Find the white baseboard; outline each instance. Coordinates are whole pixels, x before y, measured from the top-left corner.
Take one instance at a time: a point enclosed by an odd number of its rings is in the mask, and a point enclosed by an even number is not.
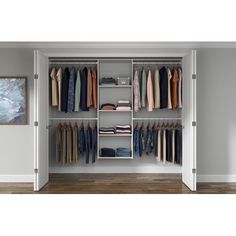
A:
[[[28,182],[32,183],[34,180],[34,175],[0,175],[0,182]]]
[[[236,182],[236,175],[197,175],[197,182]]]
[[[158,167],[152,167],[148,166],[150,167],[121,167],[123,168],[117,167],[113,167],[109,168],[105,167],[89,167],[85,168],[81,167],[50,167],[49,172],[52,173],[95,173],[93,174],[100,173],[110,173],[119,174],[124,173],[124,174],[128,173],[132,174],[133,173],[160,173],[158,174],[165,173],[182,173],[182,171],[181,167],[177,166],[173,167],[174,166]]]

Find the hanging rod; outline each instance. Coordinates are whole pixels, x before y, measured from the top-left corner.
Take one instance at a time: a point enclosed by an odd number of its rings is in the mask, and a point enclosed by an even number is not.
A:
[[[99,118],[49,118],[49,120],[96,120]]]
[[[145,117],[141,118],[137,118],[134,117],[131,119],[136,120],[182,120],[182,118],[143,118]]]
[[[99,63],[97,62],[83,62],[73,61],[69,62],[65,61],[58,61],[52,62],[54,61],[49,61],[49,64],[53,65],[57,65],[60,64],[60,65],[64,64],[75,65],[75,64],[82,65],[96,65]]]
[[[177,64],[178,65],[182,63],[180,62],[175,62],[177,61],[173,62],[133,62],[133,65],[173,65]]]

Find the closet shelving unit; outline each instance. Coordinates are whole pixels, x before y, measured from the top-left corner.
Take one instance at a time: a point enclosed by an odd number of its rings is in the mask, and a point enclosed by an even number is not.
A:
[[[116,78],[122,75],[132,78],[131,59],[120,59],[114,58],[116,59],[105,59],[99,60],[99,71],[100,73],[98,82],[104,77],[111,77]],[[130,101],[132,106],[132,83],[132,79],[130,79],[130,85],[100,85],[98,86],[99,90],[99,97],[98,99],[99,103],[99,107],[104,103],[112,103],[116,104],[118,100],[126,99]],[[99,110],[99,127],[103,127],[110,126],[114,127],[117,124],[130,124],[132,130],[132,108],[131,106],[131,110],[124,111],[120,110]],[[98,142],[99,150],[103,147],[110,147],[115,149],[119,147],[124,147],[129,148],[132,155],[132,150],[133,142],[132,134],[98,134]],[[104,157],[100,156],[100,152],[98,152],[98,159],[103,160],[101,159],[120,160],[133,159],[133,156],[125,157]]]
[[[182,181],[192,190],[196,190],[196,51],[185,52],[176,54],[172,54],[167,53],[168,57],[150,54],[141,53],[144,57],[126,57],[122,58],[112,57],[108,58],[102,57],[79,57],[78,54],[70,57],[65,53],[45,53],[35,50],[34,57],[34,122],[34,189],[38,192],[48,181],[49,177],[48,173],[114,173],[155,173],[182,173]],[[138,112],[134,112],[133,107],[133,74],[135,69],[150,66],[154,69],[155,65],[159,67],[164,66],[182,65],[183,71],[183,89],[184,93],[182,110],[155,109],[153,112],[147,112],[146,109],[142,109]],[[89,112],[62,113],[49,106],[50,101],[49,96],[45,91],[50,91],[49,86],[49,76],[48,72],[51,66],[62,67],[70,66],[81,67],[89,65],[97,66],[97,92],[98,110],[91,109]],[[146,124],[150,122],[168,122],[172,121],[180,123],[184,126],[183,133],[183,167],[172,163],[164,163],[158,162],[154,156],[142,156],[141,158],[134,155],[133,151],[133,128],[137,122]],[[77,164],[68,165],[67,167],[57,166],[51,161],[55,156],[55,142],[51,134],[51,128],[60,122],[76,122],[80,123],[97,122],[98,137],[97,159],[96,163],[87,166],[82,160]],[[130,135],[109,135],[99,134],[99,127],[105,127],[114,126],[117,124],[131,124],[132,132]],[[113,148],[126,147],[131,149],[131,157],[101,157],[99,152],[101,147],[109,147]],[[99,110],[100,105],[104,103],[117,103],[118,100],[125,100],[131,100],[132,108],[130,111],[107,111]],[[128,76],[131,78],[130,85],[126,86],[122,85],[99,85],[99,82],[102,77],[117,77],[119,76]]]

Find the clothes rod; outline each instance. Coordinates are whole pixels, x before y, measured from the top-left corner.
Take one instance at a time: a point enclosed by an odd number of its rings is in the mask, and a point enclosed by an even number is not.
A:
[[[49,118],[49,120],[96,120],[99,118]]]
[[[134,117],[131,119],[136,120],[182,120],[182,118],[136,118]]]
[[[167,65],[165,64],[170,65],[178,64],[177,65],[181,64],[181,62],[133,62],[133,65]]]
[[[74,61],[70,62],[57,61],[57,62],[50,61],[49,64],[54,65],[58,65],[58,64],[62,65],[63,64],[72,65],[76,64],[81,65],[96,65],[99,63],[97,62],[78,62]]]

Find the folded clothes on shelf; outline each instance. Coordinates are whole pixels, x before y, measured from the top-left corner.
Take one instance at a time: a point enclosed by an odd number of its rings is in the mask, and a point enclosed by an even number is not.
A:
[[[111,127],[102,127],[100,128],[99,129],[99,133],[102,134],[115,134],[115,128]]]
[[[131,156],[131,152],[129,148],[117,148],[116,151],[116,156],[119,157],[127,157]]]
[[[100,82],[101,85],[116,85],[117,83],[116,79],[111,77],[109,78],[107,78],[103,77]]]
[[[116,154],[114,149],[110,148],[101,148],[100,156],[103,157],[115,157]]]
[[[119,134],[131,134],[131,125],[116,125],[116,133]]]
[[[131,104],[129,100],[119,100],[117,103],[116,111],[117,110],[131,110]]]
[[[110,103],[104,103],[106,104],[102,104],[100,109],[103,110],[116,110],[116,106],[114,104]]]

